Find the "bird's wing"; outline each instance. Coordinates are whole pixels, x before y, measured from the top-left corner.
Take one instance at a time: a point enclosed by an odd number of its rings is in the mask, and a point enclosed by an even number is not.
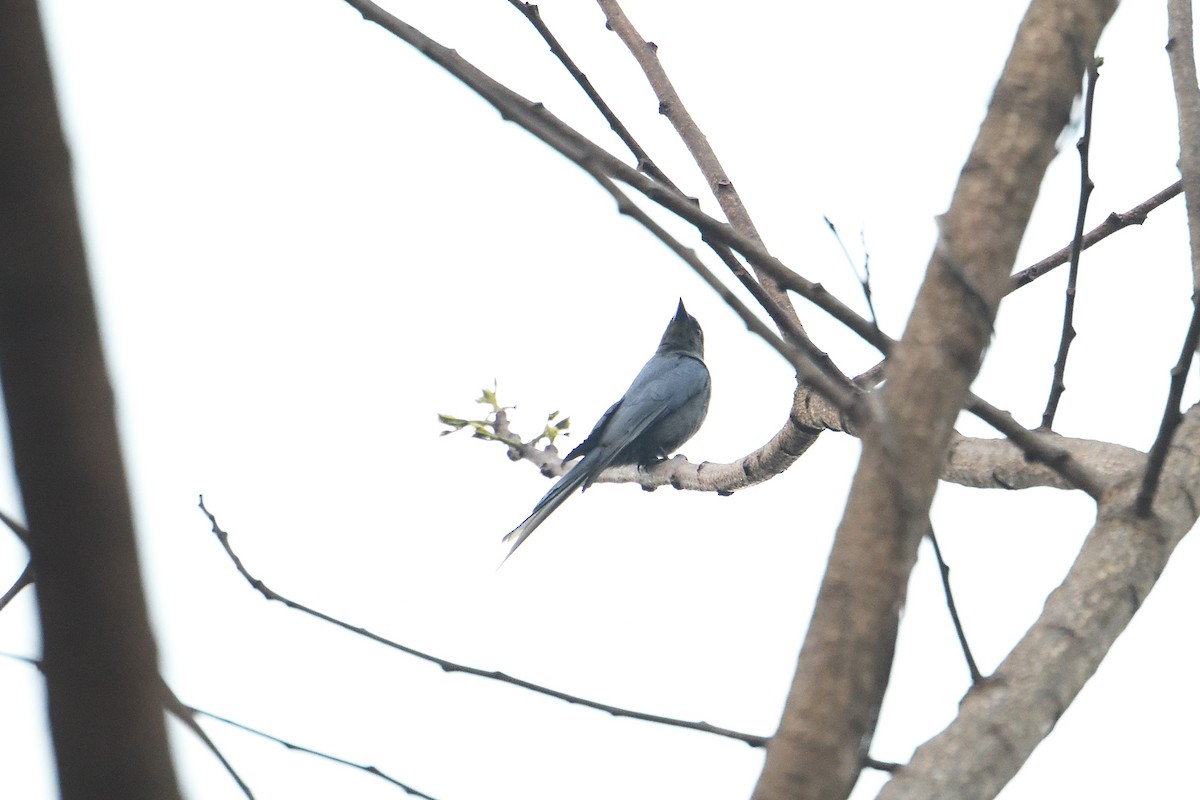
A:
[[[589,437],[588,459],[588,474],[583,484],[585,490],[604,469],[618,461],[629,447],[643,434],[662,419],[676,412],[690,400],[707,389],[709,379],[707,371],[702,362],[688,356],[672,355],[657,357],[651,360],[633,382],[620,402],[614,405]]]
[[[609,422],[614,414],[622,404],[624,398],[611,405],[597,422],[586,438],[565,457],[564,462],[568,462],[579,456],[585,455],[593,450],[600,441]]]
[[[639,433],[664,414],[670,414],[680,409],[697,396],[708,390],[710,379],[708,371],[702,361],[691,356],[672,354],[652,359],[634,381],[619,404],[610,409],[613,419],[606,424],[605,433],[611,432],[610,436],[601,435],[598,443],[608,447],[611,440],[624,434],[623,426],[637,427]]]

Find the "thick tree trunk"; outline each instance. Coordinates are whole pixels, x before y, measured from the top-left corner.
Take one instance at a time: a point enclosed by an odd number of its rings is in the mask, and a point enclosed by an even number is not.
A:
[[[1116,0],[1034,0],[1025,16],[974,147],[963,170],[949,212],[941,219],[941,235],[904,335],[889,361],[882,401],[863,433],[863,454],[835,542],[778,731],[772,740],[753,800],[834,800],[848,796],[861,771],[890,675],[899,620],[909,577],[954,426],[990,336],[992,323],[1044,175],[1101,31],[1116,7]]]
[[[142,591],[129,502],[115,422],[113,394],[107,378],[75,204],[69,158],[57,112],[47,54],[35,0],[13,0],[0,5],[0,261],[0,367],[15,464],[28,524],[43,639],[43,664],[62,798],[168,799],[179,797],[166,739],[155,648]]]

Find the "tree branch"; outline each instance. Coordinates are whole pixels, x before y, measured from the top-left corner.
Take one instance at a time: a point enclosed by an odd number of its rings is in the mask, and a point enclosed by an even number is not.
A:
[[[190,716],[201,715],[254,735],[277,743],[292,751],[308,754],[325,760],[365,772],[381,779],[404,791],[410,796],[427,800],[436,800],[431,796],[420,791],[409,785],[402,782],[374,766],[356,762],[325,752],[303,746],[253,727],[205,710],[181,704],[183,710]]]
[[[778,731],[772,739],[753,800],[834,800],[850,794],[871,741],[892,666],[900,609],[957,416],[965,404],[1038,191],[1095,42],[1116,5],[1114,0],[1034,0],[1025,16],[943,223],[939,240],[904,335],[890,356],[880,412],[863,434],[863,452],[831,554]]]
[[[659,101],[659,112],[667,117],[695,161],[709,188],[733,229],[762,245],[762,240],[741,198],[702,131],[683,103],[658,58],[656,45],[645,40],[637,31],[616,0],[597,0],[605,15],[609,28],[615,32],[629,50],[647,78]],[[799,320],[787,294],[770,273],[759,272],[757,277],[769,297],[781,309],[799,326]]]
[[[31,560],[26,566],[14,583],[0,598],[0,610],[2,610],[25,588],[35,582],[35,573]]]
[[[202,496],[198,505],[209,520],[214,534],[239,573],[252,587],[270,601],[277,601],[290,608],[385,646],[436,665],[445,672],[458,672],[508,684],[570,703],[602,711],[616,717],[623,717],[675,727],[699,731],[738,740],[756,747],[764,745],[765,738],[711,725],[705,722],[692,722],[639,712],[589,700],[514,677],[498,671],[489,671],[456,663],[409,647],[360,627],[355,626],[279,594],[249,572],[229,543],[229,534],[220,527],[215,517],[205,506]]]
[[[1198,86],[1193,40],[1191,0],[1168,0],[1168,49],[1178,111],[1181,153],[1179,162],[1185,194],[1193,275],[1193,313],[1178,361],[1171,371],[1170,386],[1158,433],[1150,451],[1148,462],[1136,502],[1138,513],[1144,516],[1150,513],[1153,498],[1174,432],[1181,419],[1180,406],[1185,383],[1200,337],[1200,90]]]
[[[1051,387],[1042,419],[1041,427],[1048,430],[1052,428],[1059,402],[1066,387],[1065,382],[1066,364],[1071,344],[1076,335],[1073,325],[1073,315],[1076,297],[1079,266],[1087,207],[1094,185],[1090,177],[1089,164],[1094,99],[1099,67],[1102,59],[1095,58],[1088,70],[1083,133],[1077,144],[1080,161],[1080,192],[1075,230],[1071,247],[1069,274],[1065,293],[1063,323],[1058,351],[1055,362]]]
[[[1176,182],[1134,207],[1123,213],[1112,212],[1103,222],[1083,237],[1081,249],[1086,250],[1116,232],[1133,225],[1140,225],[1145,222],[1150,212],[1182,192],[1182,180]],[[1011,293],[1041,277],[1057,267],[1069,262],[1074,245],[1072,242],[1044,259],[1013,275],[1010,279],[1006,294]]]
[[[960,715],[942,732],[921,747],[880,793],[879,800],[922,800],[933,797],[952,797],[958,800],[990,800],[1012,778],[1054,726],[1098,666],[1152,588],[1176,546],[1196,522],[1200,493],[1200,405],[1189,410],[1166,465],[1164,486],[1155,500],[1155,516],[1142,518],[1134,508],[1138,477],[1133,476],[1101,502],[1097,520],[1062,584],[1049,596],[1042,614],[992,676],[969,691],[960,704]]]
[[[678,187],[662,172],[595,88],[591,82],[566,51],[543,20],[538,5],[520,0],[509,0],[510,4],[520,11],[549,46],[552,54],[559,60],[608,123],[611,129],[626,146],[637,160],[637,168],[670,188],[678,191]]]
[[[14,464],[29,529],[28,544],[38,583],[37,599],[43,646],[48,715],[55,751],[60,796],[66,799],[103,797],[162,800],[179,797],[157,685],[157,654],[144,598],[129,496],[115,420],[114,399],[105,364],[76,205],[70,160],[56,105],[52,77],[36,1],[17,0],[0,5],[0,170],[0,376],[8,418]]]

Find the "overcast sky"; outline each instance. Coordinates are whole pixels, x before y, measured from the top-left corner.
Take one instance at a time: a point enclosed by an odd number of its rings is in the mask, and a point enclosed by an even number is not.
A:
[[[549,485],[529,463],[511,463],[498,445],[440,433],[435,414],[483,415],[474,400],[492,381],[527,439],[555,409],[570,417],[576,443],[641,368],[681,297],[704,327],[714,392],[706,427],[682,449],[691,460],[732,461],[764,444],[786,419],[793,376],[681,262],[625,217],[587,176],[513,125],[430,62],[337,0],[215,0],[202,4],[43,2],[119,411],[151,607],[166,679],[185,702],[385,772],[437,798],[736,798],[750,795],[763,754],[733,740],[621,719],[429,665],[264,601],[233,570],[195,504],[202,493],[249,568],[278,592],[423,651],[608,703],[769,736],[775,727],[858,452],[856,441],[830,432],[785,475],[728,498],[603,484],[565,504],[500,571],[501,536],[522,520]],[[945,210],[1025,3],[629,2],[625,5],[725,164],[772,252],[861,310],[861,291],[821,216],[835,220],[858,256],[865,236],[881,327],[899,336],[933,244],[935,216]],[[1092,682],[1002,797],[1181,796],[1197,744],[1197,544],[1185,539],[1160,583]],[[1060,432],[1145,448],[1152,442],[1190,308],[1190,272],[1181,198],[1085,255]],[[942,485],[933,512],[980,668],[993,670],[1033,620],[1077,552],[1095,511],[1084,496],[1053,491],[983,492]],[[1101,41],[1089,226],[1174,182],[1178,154],[1161,4],[1126,3]],[[623,156],[618,144],[524,19],[503,0],[384,4],[396,14]],[[926,547],[911,584],[897,660],[872,755],[899,762],[951,720],[968,681]],[[593,3],[543,0],[543,17],[665,171],[693,195],[705,190],[634,64]],[[1007,299],[976,392],[1033,427],[1045,402],[1061,318],[1062,274]],[[209,721],[203,724],[261,798],[404,796],[386,783]],[[0,795],[33,799],[55,797],[40,678],[28,664],[0,657]],[[1023,246],[1019,268],[1065,245],[1073,227],[1079,170],[1069,129]],[[173,723],[173,744],[189,798],[237,798],[238,789],[192,736]],[[853,374],[875,363],[872,350],[808,307],[803,321],[840,366]],[[0,614],[0,652],[39,654],[32,591]],[[27,558],[16,538],[0,536],[0,582],[15,580]],[[0,509],[21,511],[11,475],[0,486]],[[866,772],[854,797],[872,797],[884,778]],[[987,433],[965,417],[963,432]]]

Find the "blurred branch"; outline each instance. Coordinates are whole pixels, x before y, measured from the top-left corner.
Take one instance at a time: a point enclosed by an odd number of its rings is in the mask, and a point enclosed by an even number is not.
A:
[[[56,103],[52,72],[36,1],[17,0],[0,4],[0,170],[0,373],[14,466],[28,526],[27,544],[38,583],[36,595],[43,652],[47,714],[54,747],[59,795],[65,800],[102,797],[126,800],[169,800],[181,796],[170,755],[160,699],[156,691],[157,653],[144,596],[129,495],[115,417],[113,392],[106,366],[75,197],[71,161]]]
[[[0,610],[2,610],[25,588],[35,582],[35,573],[32,562],[29,562],[15,582],[0,598]]]
[[[247,582],[267,600],[280,602],[285,606],[385,646],[436,665],[445,672],[458,672],[505,683],[574,704],[606,712],[611,715],[703,732],[738,740],[756,747],[763,746],[766,738],[715,726],[702,722],[692,722],[639,712],[589,700],[552,689],[496,671],[489,671],[456,663],[412,648],[348,623],[283,596],[274,591],[248,571],[229,543],[229,534],[220,527],[215,517],[205,506],[202,496],[198,505],[209,520],[214,534],[237,570]]]
[[[1095,90],[1102,59],[1094,58],[1087,74],[1087,86],[1084,112],[1083,133],[1077,143],[1080,162],[1080,189],[1075,230],[1071,250],[1069,273],[1065,294],[1063,322],[1058,351],[1055,362],[1051,388],[1043,414],[1041,428],[1048,430],[1052,429],[1058,405],[1065,388],[1065,372],[1070,346],[1076,334],[1073,324],[1073,315],[1077,291],[1077,280],[1087,207],[1094,185],[1089,173],[1089,159]]]
[[[0,521],[7,527],[28,547],[29,545],[29,533],[26,527],[10,516],[2,511],[0,511]]]
[[[36,574],[31,560],[11,587],[0,598],[0,610],[4,609],[23,589],[35,582]],[[0,521],[5,525],[28,547],[29,543],[29,532],[23,525],[2,511],[0,511]]]

